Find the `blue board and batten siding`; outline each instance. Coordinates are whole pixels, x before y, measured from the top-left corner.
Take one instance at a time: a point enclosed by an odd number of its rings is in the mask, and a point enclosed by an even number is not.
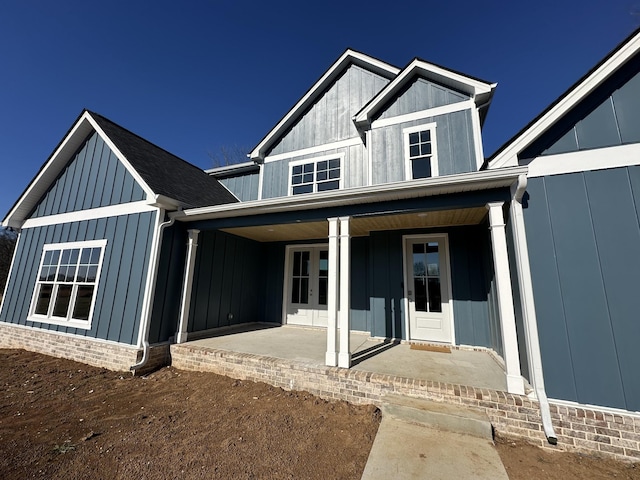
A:
[[[353,116],[371,99],[388,84],[389,80],[379,75],[352,64],[337,79],[314,103],[288,132],[284,134],[269,152],[268,155],[274,155],[322,145],[333,142],[360,137],[352,121]]]
[[[26,229],[22,231],[18,248],[16,252],[11,276],[8,280],[7,293],[0,316],[0,321],[22,325],[27,325],[49,330],[102,339],[128,344],[136,344],[147,275],[151,241],[155,224],[155,212],[142,213]],[[26,321],[35,285],[44,244],[107,239],[101,275],[97,289],[93,318],[90,330]]]
[[[640,282],[640,167],[635,166],[530,179],[527,190],[528,198],[525,215],[545,382],[549,396],[578,402],[640,411],[640,384],[637,380],[640,362],[637,343],[640,336],[637,301]]]
[[[40,217],[143,200],[146,196],[143,190],[98,134],[94,132],[84,143],[52,185],[31,214],[31,218]]]
[[[217,179],[241,201],[245,201],[258,200],[259,172],[248,172],[250,173],[241,174],[224,178],[219,178]]]

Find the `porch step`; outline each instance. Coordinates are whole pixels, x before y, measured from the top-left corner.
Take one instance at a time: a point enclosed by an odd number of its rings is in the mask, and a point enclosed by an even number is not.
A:
[[[492,426],[487,416],[483,413],[472,409],[454,405],[398,395],[388,395],[383,398],[385,402],[381,407],[383,418],[387,416],[391,418],[411,424],[420,425],[440,430],[469,435],[489,440],[493,440]]]

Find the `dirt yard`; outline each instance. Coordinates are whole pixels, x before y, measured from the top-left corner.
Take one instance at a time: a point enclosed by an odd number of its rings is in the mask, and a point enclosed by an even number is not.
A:
[[[0,350],[0,381],[3,386],[0,401],[0,479],[44,478],[49,479],[195,479],[199,478],[280,479],[360,479],[380,421],[380,413],[373,407],[356,407],[343,402],[327,402],[304,392],[288,392],[263,384],[236,380],[211,374],[187,372],[166,368],[144,378],[112,372],[68,361],[17,350]],[[560,477],[564,480],[583,478],[640,478],[640,469],[621,463],[565,454],[549,453],[528,445],[501,439],[497,445],[511,479]]]

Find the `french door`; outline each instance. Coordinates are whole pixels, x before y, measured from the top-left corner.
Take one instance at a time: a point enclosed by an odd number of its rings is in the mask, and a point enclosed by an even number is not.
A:
[[[289,324],[327,327],[328,269],[328,249],[327,245],[319,246],[308,246],[292,246],[288,247],[285,289],[286,323]]]

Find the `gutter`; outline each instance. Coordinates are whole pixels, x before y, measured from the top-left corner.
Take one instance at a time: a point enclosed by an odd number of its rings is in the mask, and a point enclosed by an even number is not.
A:
[[[158,208],[158,221],[154,237],[150,259],[153,263],[150,266],[149,274],[146,284],[146,291],[143,309],[142,320],[143,322],[140,328],[141,336],[138,342],[138,347],[142,342],[143,352],[143,356],[140,362],[130,367],[130,371],[134,372],[146,365],[149,359],[150,346],[148,341],[155,290],[157,274],[159,265],[162,237],[164,229],[174,223],[175,219],[171,217],[168,221],[164,221],[165,211],[163,208]]]
[[[521,202],[527,186],[527,177],[524,173],[518,177],[518,181],[512,187],[512,194],[513,198],[510,211],[512,232],[514,237],[515,251],[517,262],[517,271],[520,290],[520,296],[530,372],[535,394],[539,403],[543,429],[548,442],[553,445],[557,445],[557,437],[553,427],[549,404],[545,389],[536,315],[527,244],[523,211]]]

